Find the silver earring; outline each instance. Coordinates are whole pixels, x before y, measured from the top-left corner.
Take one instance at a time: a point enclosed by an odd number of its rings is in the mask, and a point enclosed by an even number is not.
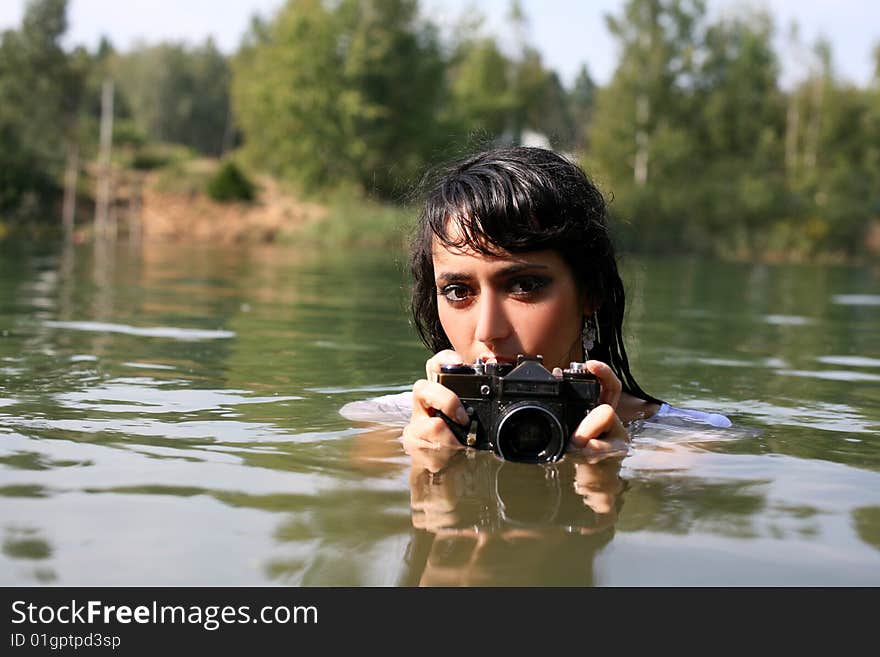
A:
[[[592,350],[595,344],[597,333],[596,325],[592,317],[585,316],[582,331],[582,346],[583,344],[585,358],[588,357],[589,351]]]

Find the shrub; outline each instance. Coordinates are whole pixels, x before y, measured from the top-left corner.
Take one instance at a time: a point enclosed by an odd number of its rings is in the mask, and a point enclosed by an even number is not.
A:
[[[206,191],[210,198],[220,202],[243,201],[252,201],[255,196],[255,186],[233,161],[225,161],[218,169],[214,175],[209,178],[206,187]]]

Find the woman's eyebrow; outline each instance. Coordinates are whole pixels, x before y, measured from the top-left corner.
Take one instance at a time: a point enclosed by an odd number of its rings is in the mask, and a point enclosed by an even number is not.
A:
[[[510,264],[492,272],[492,278],[505,278],[528,271],[546,270],[551,268],[547,265],[536,263],[520,262]],[[464,273],[451,271],[447,272],[442,271],[436,273],[436,281],[448,283],[468,281],[473,279],[472,275]]]
[[[448,283],[453,282],[469,281],[472,277],[464,273],[452,272],[440,272],[436,274],[436,279],[437,283],[444,282]]]
[[[524,271],[545,270],[549,269],[549,266],[537,263],[519,262],[521,263],[514,263],[500,269],[493,274],[496,276],[508,276],[517,274]]]

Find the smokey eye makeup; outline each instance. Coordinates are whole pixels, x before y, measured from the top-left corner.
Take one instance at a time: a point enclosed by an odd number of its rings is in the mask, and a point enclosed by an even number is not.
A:
[[[508,283],[508,289],[512,295],[522,298],[529,298],[540,295],[552,282],[551,277],[540,275],[527,275],[523,276],[518,276],[512,279]]]
[[[449,302],[453,304],[465,302],[471,295],[471,290],[466,286],[460,283],[445,284],[447,285],[438,286],[438,295],[443,297]]]

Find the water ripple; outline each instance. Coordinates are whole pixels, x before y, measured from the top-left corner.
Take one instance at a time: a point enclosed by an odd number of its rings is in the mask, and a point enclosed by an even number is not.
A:
[[[876,434],[878,426],[869,418],[844,404],[825,403],[819,402],[812,406],[799,406],[787,407],[753,399],[741,401],[737,414],[750,416],[759,419],[768,426],[783,425],[846,433],[857,433]]]
[[[184,341],[189,341],[209,339],[222,339],[235,337],[235,332],[226,330],[193,329],[174,327],[136,327],[128,325],[100,322],[78,321],[47,321],[42,322],[46,327],[61,328],[82,331],[119,333],[138,336],[166,338]]]
[[[122,378],[81,391],[74,391],[58,394],[55,398],[61,406],[71,408],[103,411],[117,413],[124,412],[147,413],[181,413],[210,410],[228,406],[247,404],[272,403],[304,399],[299,396],[277,396],[249,397],[247,390],[225,389],[190,389],[157,387],[169,383],[147,378],[126,379]]]
[[[762,318],[766,323],[774,325],[781,325],[798,326],[810,324],[814,321],[807,317],[788,315],[767,315]]]
[[[847,294],[845,295],[834,295],[832,299],[834,303],[841,305],[870,306],[880,306],[880,295],[864,294]]]
[[[860,356],[825,356],[815,358],[819,362],[827,364],[850,366],[857,367],[880,367],[880,359]]]
[[[779,375],[813,378],[828,380],[848,382],[876,382],[880,381],[880,375],[871,374],[862,372],[854,372],[846,370],[791,370],[781,369],[776,371]]]

